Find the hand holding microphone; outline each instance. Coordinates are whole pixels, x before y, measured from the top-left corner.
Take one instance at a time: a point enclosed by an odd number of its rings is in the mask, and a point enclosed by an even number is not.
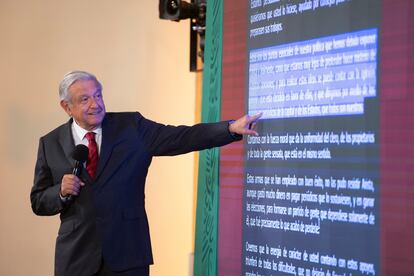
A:
[[[77,145],[72,153],[72,157],[75,161],[75,166],[74,166],[72,174],[67,174],[63,176],[62,180],[60,193],[61,197],[67,200],[73,200],[73,196],[78,196],[80,192],[81,186],[84,186],[85,184],[79,177],[81,174],[83,167],[83,163],[87,160],[89,151],[87,146],[81,144]]]

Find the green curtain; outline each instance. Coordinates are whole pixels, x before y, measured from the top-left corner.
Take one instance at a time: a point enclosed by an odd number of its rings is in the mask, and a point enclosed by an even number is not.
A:
[[[217,274],[217,242],[218,220],[218,200],[219,152],[218,148],[200,151],[197,199],[195,243],[194,268],[194,276],[212,276]],[[223,4],[223,0],[207,0],[207,7],[206,28],[203,79],[202,116],[201,118],[202,122],[216,122],[220,120],[221,88],[222,38],[222,24]]]

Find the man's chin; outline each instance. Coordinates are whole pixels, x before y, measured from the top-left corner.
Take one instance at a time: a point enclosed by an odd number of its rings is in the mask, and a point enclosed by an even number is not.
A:
[[[90,118],[89,123],[90,126],[96,127],[100,126],[103,120],[104,116],[105,115],[101,115],[99,116],[95,116],[92,118]]]

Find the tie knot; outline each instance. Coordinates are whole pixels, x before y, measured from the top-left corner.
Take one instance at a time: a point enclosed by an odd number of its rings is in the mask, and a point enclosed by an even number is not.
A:
[[[89,132],[87,133],[86,133],[85,137],[87,138],[88,142],[89,142],[95,139],[95,133],[93,132]]]

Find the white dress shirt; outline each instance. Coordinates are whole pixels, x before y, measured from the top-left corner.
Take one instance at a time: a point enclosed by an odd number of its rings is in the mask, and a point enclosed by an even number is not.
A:
[[[84,129],[77,124],[75,120],[73,120],[72,127],[72,135],[74,139],[74,142],[75,146],[79,144],[83,144],[88,147],[88,141],[86,137],[85,136],[89,131]],[[101,146],[102,140],[102,127],[98,127],[92,131],[91,132],[95,132],[95,140],[97,144],[98,152],[98,156],[100,153]]]

